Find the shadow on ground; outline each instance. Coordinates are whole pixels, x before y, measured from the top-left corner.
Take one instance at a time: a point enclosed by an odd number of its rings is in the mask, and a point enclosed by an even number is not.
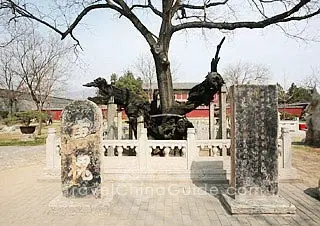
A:
[[[316,187],[314,188],[308,188],[304,190],[304,193],[315,199],[320,201],[320,188]]]

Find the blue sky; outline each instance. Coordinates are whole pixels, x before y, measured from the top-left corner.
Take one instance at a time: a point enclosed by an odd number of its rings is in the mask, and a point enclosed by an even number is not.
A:
[[[305,76],[311,73],[311,69],[316,67],[320,68],[320,62],[319,58],[320,50],[320,42],[305,42],[286,37],[284,33],[275,26],[264,29],[251,30],[247,29],[238,30],[232,33],[225,34],[215,31],[206,31],[205,37],[200,30],[190,30],[174,34],[171,44],[170,57],[178,69],[177,77],[177,81],[182,82],[201,82],[209,70],[211,58],[215,55],[216,46],[224,35],[227,37],[220,52],[221,59],[219,65],[219,71],[221,71],[230,64],[234,64],[240,61],[244,62],[264,64],[269,67],[272,73],[271,83],[279,82],[284,85],[284,78],[286,78],[285,84],[288,88],[291,82],[299,83]],[[80,41],[84,50],[81,58],[85,63],[81,69],[75,69],[71,77],[69,84],[69,89],[73,91],[78,91],[83,89],[81,85],[94,79],[101,76],[108,79],[112,73],[122,74],[125,69],[133,68],[138,56],[142,54],[150,54],[148,46],[144,39],[133,26],[133,25],[124,18],[119,18],[113,13],[107,13],[104,11],[97,11],[87,15],[81,26],[76,29],[75,34]],[[304,35],[311,37],[317,36],[320,41],[319,29],[320,24],[320,16],[310,21]],[[148,18],[147,23],[151,26],[157,21]]]

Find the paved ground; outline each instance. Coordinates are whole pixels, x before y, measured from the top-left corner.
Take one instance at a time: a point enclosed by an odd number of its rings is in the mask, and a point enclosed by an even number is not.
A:
[[[17,147],[13,146],[4,147],[0,147],[0,170],[10,168],[33,165],[39,165],[44,164],[45,156],[45,145],[40,145],[42,146],[25,146],[27,147],[21,146]]]
[[[49,211],[48,203],[60,194],[60,182],[42,182],[37,179],[43,174],[44,146],[38,147],[22,147],[18,148],[12,147],[0,147],[0,189],[0,225],[171,225],[290,225],[320,225],[320,202],[303,192],[311,187],[302,183],[286,184],[280,184],[280,194],[285,198],[297,206],[297,215],[250,215],[230,216],[221,205],[217,197],[202,190],[199,185],[179,183],[162,183],[154,184],[128,183],[116,184],[112,186],[119,194],[114,196],[111,207],[105,213],[95,214],[81,214],[69,215],[55,214]],[[319,163],[315,162],[314,168]],[[145,191],[145,195],[140,194]],[[167,192],[172,189],[171,193]]]

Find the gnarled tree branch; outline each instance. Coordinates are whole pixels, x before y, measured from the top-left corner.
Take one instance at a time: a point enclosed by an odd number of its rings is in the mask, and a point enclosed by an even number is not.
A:
[[[252,21],[230,22],[219,22],[197,21],[187,22],[177,25],[173,26],[173,33],[184,29],[193,28],[204,28],[213,29],[228,30],[232,30],[240,28],[251,28],[249,29],[258,28],[263,28],[272,24],[276,24],[277,23],[301,20],[309,18],[318,14],[320,14],[320,9],[312,13],[301,16],[291,16],[299,11],[303,7],[312,0],[300,0],[300,2],[291,9],[284,12],[268,18],[258,21]]]
[[[148,4],[133,4],[130,8],[131,10],[135,8],[150,8],[157,16],[162,17],[162,12],[161,12],[152,4],[151,0],[148,0]]]
[[[181,4],[181,8],[182,7],[189,9],[197,9],[201,10],[212,7],[220,5],[222,5],[226,4],[229,0],[223,0],[225,1],[217,2],[211,2],[211,4],[209,0],[209,2],[204,4],[205,5],[197,5],[185,4]]]
[[[14,17],[22,16],[38,22],[48,27],[54,31],[61,35],[61,39],[66,38],[69,34],[79,45],[79,41],[73,36],[73,31],[84,17],[91,11],[97,9],[112,9],[116,11],[130,20],[133,24],[140,32],[144,37],[150,46],[153,46],[156,42],[154,38],[156,36],[151,33],[146,27],[139,19],[130,9],[126,3],[123,0],[107,1],[107,3],[90,5],[84,8],[78,15],[75,19],[65,31],[59,29],[48,22],[30,12],[26,8],[19,5],[10,0],[8,0],[0,3],[0,7],[3,8],[11,9],[14,14]]]

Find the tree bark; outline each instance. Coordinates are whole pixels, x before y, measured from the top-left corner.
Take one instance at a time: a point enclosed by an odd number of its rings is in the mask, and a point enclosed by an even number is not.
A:
[[[155,45],[151,46],[151,51],[155,62],[160,99],[161,111],[163,113],[168,113],[174,104],[175,103],[174,99],[174,95],[170,65],[168,54],[171,40],[173,32],[172,27],[171,21],[174,14],[174,10],[177,10],[173,7],[173,0],[166,1],[162,1],[162,21],[159,33],[159,39]]]
[[[9,99],[9,112],[8,116],[11,117],[13,116],[13,110],[14,100],[10,98]]]
[[[38,115],[39,113],[38,118],[38,122],[39,120],[38,124],[39,122],[38,128],[39,126],[37,134],[40,135],[41,135],[42,125],[42,107],[40,104],[38,107],[37,105]]]
[[[167,113],[174,103],[174,95],[172,81],[171,73],[170,68],[170,64],[168,60],[164,61],[163,60],[159,54],[152,53],[154,54],[154,59],[156,67],[157,79],[160,96],[161,112],[163,113]]]

